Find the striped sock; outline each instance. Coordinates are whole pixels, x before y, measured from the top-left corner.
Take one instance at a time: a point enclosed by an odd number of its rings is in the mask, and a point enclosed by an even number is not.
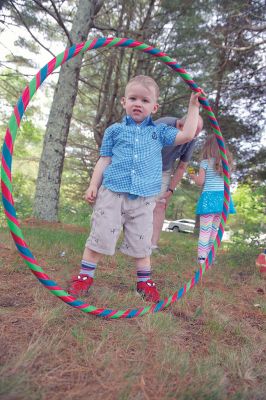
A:
[[[80,274],[83,274],[91,277],[92,279],[94,276],[95,270],[97,266],[97,264],[92,262],[87,261],[83,259],[81,262]]]
[[[203,264],[205,262],[206,258],[204,257],[198,257],[198,262],[199,264]]]
[[[151,276],[151,270],[149,269],[150,270],[146,269],[148,270],[138,270],[137,273],[137,282],[145,282],[149,280]],[[149,268],[148,266],[147,268]]]

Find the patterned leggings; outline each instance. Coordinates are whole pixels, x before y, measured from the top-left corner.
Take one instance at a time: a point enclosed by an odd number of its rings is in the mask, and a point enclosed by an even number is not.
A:
[[[218,229],[219,223],[220,225],[221,214],[206,214],[204,215],[200,215],[200,229],[198,245],[198,261],[200,264],[204,263],[205,259],[206,259],[208,254],[215,239]]]

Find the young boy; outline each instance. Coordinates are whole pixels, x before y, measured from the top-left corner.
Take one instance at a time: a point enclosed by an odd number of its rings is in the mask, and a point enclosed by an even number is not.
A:
[[[186,121],[182,133],[175,128],[163,124],[155,125],[150,116],[158,111],[159,88],[155,81],[147,76],[142,75],[132,78],[128,83],[121,103],[127,114],[121,123],[116,123],[106,129],[100,152],[100,157],[95,167],[91,181],[84,198],[90,203],[95,201],[90,235],[86,242],[80,271],[78,276],[73,276],[68,292],[74,296],[86,294],[93,282],[94,274],[97,264],[101,258],[102,254],[111,255],[115,254],[115,248],[122,226],[124,231],[124,240],[120,248],[121,252],[134,258],[137,272],[137,291],[148,301],[158,302],[160,298],[156,285],[150,278],[151,274],[150,256],[151,252],[151,240],[153,228],[153,210],[155,206],[155,199],[161,189],[162,171],[162,161],[161,148],[168,145],[177,145],[191,141],[195,135],[199,113],[199,93],[191,95]]]

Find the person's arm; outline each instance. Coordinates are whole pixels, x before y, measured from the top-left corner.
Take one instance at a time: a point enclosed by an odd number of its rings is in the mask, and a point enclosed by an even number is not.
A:
[[[180,159],[169,184],[169,188],[172,193],[175,189],[182,179],[187,168],[187,166],[192,157],[195,146],[195,140],[194,140],[189,143],[189,144],[185,146],[185,151],[181,154]],[[176,125],[178,129],[178,125],[183,124],[184,124],[184,120],[177,120]],[[183,125],[182,125],[182,129],[183,129]]]
[[[178,184],[181,180],[182,179],[187,167],[188,162],[179,161],[178,165],[170,181],[168,189],[163,196],[166,200],[170,200],[169,199],[174,192],[174,191]]]
[[[105,157],[101,156],[97,162],[95,166],[89,187],[86,191],[85,194],[85,200],[89,202],[89,203],[93,203],[95,200],[97,195],[98,189],[102,183],[103,173],[106,168],[110,163],[111,161],[111,157]]]
[[[178,132],[175,139],[174,144],[175,145],[183,144],[188,142],[192,140],[194,138],[198,124],[199,114],[199,110],[200,104],[198,99],[202,94],[202,92],[193,93],[191,95],[189,103],[188,111],[184,125],[183,131]]]
[[[205,177],[206,173],[205,174],[205,169],[201,168],[200,167],[199,172],[196,176],[196,174],[189,174],[190,178],[197,184],[195,185],[202,186],[203,186],[205,181]]]
[[[173,175],[169,184],[169,188],[174,191],[176,187],[182,179],[187,167],[188,162],[179,161],[178,165]]]

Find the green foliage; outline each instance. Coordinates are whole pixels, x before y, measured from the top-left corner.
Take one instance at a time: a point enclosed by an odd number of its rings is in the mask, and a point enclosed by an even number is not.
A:
[[[232,227],[235,231],[233,238],[234,242],[240,243],[248,240],[251,246],[256,245],[261,246],[266,245],[265,235],[266,231],[266,211],[265,213],[266,188],[264,185],[260,187],[256,187],[246,184],[239,185],[236,191],[233,195],[233,198],[237,212]]]
[[[5,226],[6,226],[6,221],[4,211],[3,205],[1,200],[0,205],[0,227]]]
[[[180,218],[184,218],[195,219],[195,212],[196,204],[198,200],[200,194],[200,190],[195,184],[191,184],[189,180],[185,176],[182,180],[180,185],[176,189],[173,196],[171,197],[166,213],[166,219],[175,220]]]
[[[81,226],[88,227],[90,223],[90,219],[92,212],[92,208],[86,202],[81,199],[79,200],[81,201],[70,202],[67,200],[63,201],[61,196],[59,218],[60,222],[77,225]]]
[[[23,219],[28,217],[32,215],[32,208],[34,196],[34,192],[33,187],[34,189],[35,179],[31,178],[24,173],[18,171],[14,176],[12,181],[13,191],[13,195],[18,216],[18,217]]]
[[[247,184],[239,185],[239,186],[233,196],[238,213],[241,219],[245,218],[245,222],[250,222],[258,224],[266,223],[265,204],[266,188],[265,186],[257,187],[255,188]]]
[[[14,42],[14,46],[15,45],[19,47],[23,47],[27,49],[36,54],[38,54],[40,53],[40,49],[36,41],[32,40],[28,40],[24,37],[19,36],[19,38]]]
[[[32,215],[32,210],[34,191],[35,184],[35,180],[26,175],[25,173],[17,172],[13,177],[12,181],[13,193],[17,217],[19,219],[24,219]],[[2,202],[1,200],[0,207],[0,226],[6,226],[4,211]]]
[[[259,43],[265,31],[263,23],[263,1],[240,2],[236,1],[212,1],[193,0],[188,3],[181,0],[154,2],[139,0],[133,2],[111,1],[105,4],[93,22],[101,29],[94,28],[91,36],[125,36],[149,43],[166,52],[180,63],[205,90],[218,115],[223,134],[236,150],[235,154],[240,160],[237,165],[237,179],[249,183],[248,178],[262,182],[265,177],[265,153],[260,143],[263,120],[257,121],[257,114],[264,109],[262,57],[262,47]],[[61,197],[62,218],[76,221],[87,212],[82,199],[98,155],[97,148],[106,127],[122,117],[120,98],[128,78],[137,73],[151,74],[159,83],[161,91],[159,115],[181,115],[186,112],[189,94],[188,89],[178,77],[150,55],[128,49],[102,49],[85,55],[78,95],[71,125],[62,180]],[[63,48],[67,40],[62,24],[69,30],[78,5],[72,0],[64,1],[56,0],[50,10],[48,2],[4,2],[7,12],[3,24],[3,29],[8,29],[8,24],[26,25],[35,36],[19,36],[15,45],[31,52],[33,57],[26,58],[24,54],[15,56],[7,55],[7,68],[1,68],[0,97],[4,106],[1,110],[0,139],[4,137],[4,128],[11,113],[11,105],[15,104],[28,79],[22,76],[22,66],[34,67],[38,59],[34,56],[40,52],[40,43],[46,47],[55,40],[61,43]],[[14,170],[14,188],[19,203],[28,215],[31,206],[34,180],[37,175],[37,162],[40,155],[43,129],[38,126],[40,110],[31,102],[17,135],[15,150],[15,159],[24,160],[26,164],[19,164],[19,174]],[[261,197],[255,192],[244,194],[242,189],[234,195],[238,210],[235,224],[245,228],[245,232],[258,231],[265,228],[260,226],[262,211],[256,203],[247,199],[251,193],[255,200],[262,205]],[[199,193],[198,189],[187,186],[185,180],[173,196],[167,211],[167,218],[194,217],[194,209]],[[35,172],[29,175],[30,190],[25,176],[29,162]],[[59,13],[61,21],[52,18],[50,13],[55,7]],[[204,113],[206,130],[211,128]]]
[[[13,55],[9,55],[6,57],[9,63],[13,63],[16,64],[17,67],[36,68],[36,63],[34,62],[30,59],[24,56],[18,55],[17,55],[11,54]]]
[[[39,159],[41,152],[41,147],[43,135],[43,129],[37,126],[33,121],[26,118],[22,123],[17,135],[15,155],[19,158],[23,158],[28,157],[32,160]]]
[[[39,107],[34,106],[34,102],[29,108],[21,123],[17,133],[12,164],[12,178],[13,196],[15,201],[15,205],[19,218],[26,218],[32,214],[32,207],[35,188],[35,183],[37,175],[38,162],[41,151],[41,146],[43,134],[43,129],[38,125],[36,114],[39,115]],[[27,80],[19,73],[13,74],[6,70],[0,78],[0,96],[6,104],[14,104],[18,99],[20,94],[27,84]],[[0,123],[0,135],[1,143],[4,139],[5,131],[11,112],[11,108],[9,107],[10,114],[6,113]],[[1,213],[2,224],[3,222],[3,213]]]

